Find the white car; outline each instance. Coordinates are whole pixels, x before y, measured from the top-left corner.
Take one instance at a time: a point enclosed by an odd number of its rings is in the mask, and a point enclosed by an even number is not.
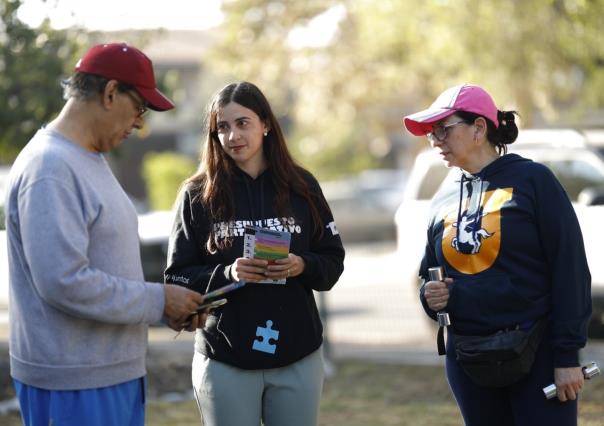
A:
[[[168,243],[170,234],[176,213],[172,211],[154,211],[138,215],[138,225],[141,254],[141,259],[145,280],[155,282],[163,282],[163,273],[166,266]]]
[[[604,214],[604,158],[596,153],[586,142],[583,133],[568,129],[540,130],[521,130],[517,141],[509,146],[509,152],[513,152],[546,165],[552,170],[567,192],[573,204],[581,226],[592,279],[593,316],[590,326],[590,337],[604,337],[604,249],[601,242],[604,237],[604,228],[600,225]],[[452,177],[439,155],[433,150],[429,149],[419,154],[407,181],[403,201],[396,211],[395,220],[397,231],[397,248],[401,263],[403,285],[417,285],[419,266],[423,253],[426,236],[430,200],[445,179]]]

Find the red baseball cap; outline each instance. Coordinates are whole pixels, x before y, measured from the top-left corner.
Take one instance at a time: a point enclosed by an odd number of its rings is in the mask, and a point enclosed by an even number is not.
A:
[[[134,86],[136,90],[148,104],[150,108],[156,111],[165,111],[174,108],[175,104],[157,89],[154,74],[152,62],[142,51],[125,43],[98,44],[92,48],[76,63],[75,71],[93,74]]]
[[[499,124],[498,119],[498,110],[492,98],[485,90],[478,86],[469,84],[465,84],[452,87],[441,93],[431,106],[427,109],[404,117],[404,124],[408,131],[414,135],[421,136],[431,132],[433,124],[453,114],[457,111],[464,111],[478,114],[490,120],[497,128]]]

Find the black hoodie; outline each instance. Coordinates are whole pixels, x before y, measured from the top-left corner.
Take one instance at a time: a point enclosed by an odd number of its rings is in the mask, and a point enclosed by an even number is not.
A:
[[[449,287],[450,296],[447,308],[454,330],[462,334],[488,334],[504,328],[533,323],[538,318],[549,316],[552,324],[551,340],[555,367],[578,366],[578,350],[586,344],[587,326],[591,313],[591,278],[587,263],[580,226],[569,198],[551,171],[545,166],[514,154],[507,154],[495,160],[474,176],[460,171],[460,177],[437,193],[432,202],[426,250],[420,269],[420,276],[427,282],[429,267],[440,265],[454,281]],[[425,310],[433,319],[437,314],[427,306],[422,287],[420,295]]]
[[[290,192],[291,218],[279,218],[274,205],[275,189],[269,168],[254,180],[238,168],[231,185],[223,190],[231,192],[234,203],[234,219],[228,223],[214,223],[196,193],[187,188],[182,195],[170,241],[165,282],[177,284],[205,293],[229,283],[230,264],[243,255],[243,234],[246,224],[291,233],[290,252],[302,257],[305,263],[303,274],[287,279],[286,285],[251,283],[227,295],[228,303],[214,310],[208,319],[204,328],[197,331],[195,349],[210,358],[244,369],[264,369],[286,366],[304,357],[319,348],[322,342],[322,326],[313,295],[313,290],[323,291],[331,289],[343,271],[344,250],[331,213],[317,203],[324,225],[322,237],[313,232],[314,226],[309,206],[303,197]],[[218,229],[219,237],[234,236],[232,246],[211,255],[205,248],[211,225]],[[324,200],[319,184],[309,173],[305,178],[315,196]],[[215,269],[214,278],[209,286],[210,277]]]

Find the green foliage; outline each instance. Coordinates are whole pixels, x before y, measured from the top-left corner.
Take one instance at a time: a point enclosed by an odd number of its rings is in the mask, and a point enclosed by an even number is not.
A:
[[[0,0],[0,129],[0,163],[10,163],[40,126],[58,113],[63,104],[62,91],[60,84],[61,79],[69,75],[81,51],[80,47],[87,39],[79,30],[57,31],[51,29],[47,21],[34,30],[17,19],[17,11],[21,5],[21,0]]]
[[[172,152],[150,152],[143,157],[142,173],[145,181],[150,206],[152,210],[167,210],[171,209],[174,203],[179,189],[184,180],[192,175],[195,171],[198,163],[185,156]]]
[[[267,95],[278,115],[290,117],[292,126],[287,133],[293,151],[301,161],[322,176],[352,172],[362,167],[383,165],[385,150],[373,150],[373,141],[403,142],[411,153],[423,144],[403,131],[401,116],[427,106],[446,87],[465,82],[481,84],[491,92],[500,108],[519,110],[524,128],[536,123],[553,126],[577,125],[586,110],[604,106],[604,45],[601,41],[601,30],[604,26],[604,0],[454,0],[318,0],[304,1],[224,0],[223,9],[226,19],[216,34],[221,38],[209,60],[212,66],[234,79],[254,81]],[[293,29],[305,27],[314,17],[337,6],[346,8],[332,41],[324,46],[295,47],[287,43]]]
[[[336,364],[338,374],[326,379],[320,402],[319,426],[363,426],[367,425],[392,426],[418,425],[425,426],[459,426],[464,422],[447,383],[443,366],[439,365],[410,365],[399,363],[378,363],[367,360],[339,360]],[[195,401],[169,402],[150,399],[147,408],[147,425],[152,426],[183,426],[199,423],[199,412]],[[593,380],[585,386],[586,391],[581,397],[578,414],[578,424],[586,426],[602,426],[604,387],[602,380]],[[174,381],[174,361],[171,370],[161,369],[165,381],[167,376]],[[190,377],[190,372],[187,368],[181,375],[183,381]]]
[[[249,80],[257,84],[267,95],[286,132],[291,149],[298,160],[322,178],[330,178],[367,168],[386,165],[391,146],[400,144],[411,154],[424,144],[403,131],[401,120],[403,115],[425,106],[446,87],[463,82],[473,82],[485,86],[493,95],[501,108],[519,110],[524,128],[534,123],[559,127],[580,124],[587,111],[604,107],[604,45],[601,41],[601,29],[604,25],[604,0],[428,0],[420,2],[416,0],[223,0],[224,23],[214,31],[217,41],[207,57],[204,82],[210,74],[225,76],[229,80]],[[69,75],[83,45],[93,40],[99,43],[105,34],[87,34],[80,30],[54,31],[47,22],[35,29],[25,26],[16,16],[21,0],[0,0],[0,163],[11,161],[40,125],[54,116],[62,105],[60,79]],[[337,9],[342,10],[333,38],[324,45],[296,46],[288,42],[292,33],[308,26],[318,15]],[[140,45],[153,35],[155,31],[144,34],[114,34],[114,38],[122,38]],[[175,83],[173,74],[159,72],[158,80],[172,87]],[[321,28],[307,37],[326,32]]]

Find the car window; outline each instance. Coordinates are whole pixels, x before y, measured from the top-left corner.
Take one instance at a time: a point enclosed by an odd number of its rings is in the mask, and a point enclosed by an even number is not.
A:
[[[566,191],[569,197],[573,201],[577,201],[579,195],[585,188],[600,187],[604,187],[604,177],[602,172],[589,163],[579,159],[568,159],[570,160],[544,161],[542,163],[550,168]]]

